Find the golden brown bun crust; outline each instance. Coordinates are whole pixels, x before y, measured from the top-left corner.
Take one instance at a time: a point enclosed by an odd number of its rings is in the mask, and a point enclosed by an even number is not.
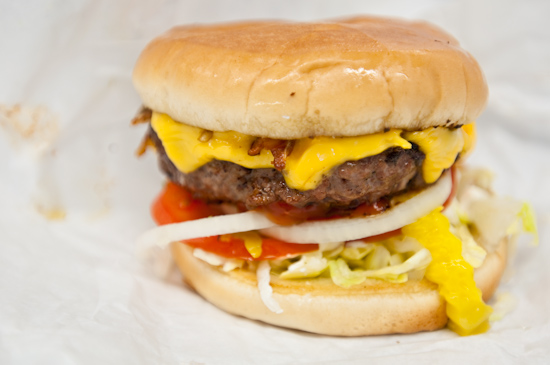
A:
[[[184,280],[206,299],[223,310],[238,315],[276,325],[320,334],[340,336],[356,336],[401,333],[410,333],[440,329],[446,325],[447,321],[445,302],[439,294],[436,285],[426,280],[418,281],[410,281],[404,284],[394,284],[372,279],[350,289],[344,289],[334,285],[330,279],[292,280],[282,280],[272,275],[273,296],[283,309],[283,313],[276,314],[267,309],[260,298],[255,274],[244,270],[236,270],[226,273],[194,257],[191,248],[183,244],[176,243],[171,246],[176,263],[184,275]],[[478,286],[482,291],[485,302],[492,296],[498,285],[506,264],[506,244],[502,243],[496,251],[488,256],[482,267],[476,270],[475,277]]]
[[[321,23],[255,22],[202,26],[176,27],[151,42],[138,59],[133,76],[134,84],[145,105],[156,111],[168,114],[177,121],[211,130],[221,131],[232,130],[251,135],[275,138],[292,139],[314,136],[355,136],[379,132],[387,128],[418,130],[433,126],[464,124],[474,121],[484,108],[487,97],[487,87],[481,70],[471,55],[462,49],[454,38],[436,27],[423,23],[372,17],[359,17]]]

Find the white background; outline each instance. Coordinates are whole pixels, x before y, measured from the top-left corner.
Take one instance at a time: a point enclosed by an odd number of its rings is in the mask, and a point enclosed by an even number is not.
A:
[[[550,271],[549,267],[550,177],[550,3],[546,1],[288,1],[83,1],[0,1],[0,364],[117,364],[338,363],[366,363],[370,358],[379,363],[442,361],[449,363],[550,363]],[[152,154],[138,160],[133,154],[145,128],[128,126],[140,103],[131,83],[131,70],[141,49],[155,36],[176,24],[259,18],[282,18],[292,20],[311,20],[366,13],[425,19],[442,27],[455,36],[480,62],[491,89],[487,109],[478,121],[479,142],[470,164],[489,167],[497,173],[497,191],[534,203],[542,240],[539,247],[521,245],[500,291],[516,299],[516,309],[483,335],[461,338],[447,330],[412,335],[363,338],[330,338],[281,329],[224,314],[181,286],[177,277],[162,283],[141,266],[133,254],[136,236],[153,225],[147,209],[163,182]],[[65,219],[54,220],[55,212],[65,212]]]

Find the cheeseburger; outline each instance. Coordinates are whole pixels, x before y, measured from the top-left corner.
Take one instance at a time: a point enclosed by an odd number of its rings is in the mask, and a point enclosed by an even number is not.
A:
[[[145,105],[133,121],[150,124],[140,152],[151,146],[157,151],[161,168],[168,180],[151,211],[159,226],[145,233],[138,241],[143,252],[153,247],[169,248],[186,282],[207,300],[227,312],[281,326],[322,334],[348,336],[401,333],[435,330],[447,326],[463,336],[487,331],[491,309],[486,303],[497,287],[506,264],[507,242],[522,229],[534,231],[532,213],[527,205],[496,197],[490,189],[490,173],[461,166],[475,142],[475,121],[486,105],[487,87],[478,63],[451,36],[430,24],[372,17],[360,17],[316,23],[294,23],[275,21],[176,27],[151,42],[139,57],[132,79]]]

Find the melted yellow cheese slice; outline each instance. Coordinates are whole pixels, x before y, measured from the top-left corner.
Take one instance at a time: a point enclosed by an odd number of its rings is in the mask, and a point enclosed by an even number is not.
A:
[[[151,126],[161,140],[167,154],[170,159],[180,171],[187,173],[191,172],[214,159],[229,161],[248,168],[272,168],[273,157],[270,151],[263,149],[258,156],[249,156],[248,151],[255,137],[235,132],[214,132],[209,140],[205,142],[198,140],[205,130],[174,121],[166,114],[152,113]]]
[[[389,148],[398,146],[404,149],[409,149],[413,146],[401,136],[401,130],[392,130],[388,132],[356,137],[333,138],[329,137],[318,137],[301,139],[297,141],[291,154],[287,159],[284,174],[287,185],[298,190],[307,190],[314,189],[321,181],[323,176],[336,166],[348,161],[355,161],[370,156],[376,155]]]
[[[465,139],[469,134],[459,129],[451,130],[444,128],[432,128],[418,132],[404,132],[394,129],[387,132],[355,137],[325,137],[305,138],[297,140],[293,150],[286,160],[286,166],[283,172],[287,185],[291,188],[304,191],[314,189],[331,169],[347,161],[354,161],[378,154],[391,147],[412,148],[411,142],[415,142],[426,156],[423,166],[423,176],[427,183],[435,182],[445,169],[449,168],[455,161],[458,153],[463,152],[466,146]],[[249,157],[248,150],[256,137],[236,132],[213,132],[208,141],[200,141],[205,130],[174,121],[167,115],[154,112],[151,121],[152,127],[160,139],[169,158],[181,172],[188,173],[215,159],[231,162],[250,169],[265,168],[273,168],[273,156],[269,150],[263,149],[259,155]]]
[[[463,133],[464,141],[464,145],[463,150],[461,154],[461,162],[470,154],[474,147],[476,143],[477,139],[477,134],[476,127],[475,123],[470,123],[470,124],[463,125],[461,129]]]
[[[437,128],[432,127],[425,130],[414,132],[408,132],[404,133],[404,137],[408,140],[418,145],[420,149],[425,155],[425,159],[423,165],[423,178],[428,183],[433,183],[440,177],[443,171],[451,166],[455,161],[458,154],[463,151],[464,145],[464,134],[461,129],[450,129],[441,127]]]

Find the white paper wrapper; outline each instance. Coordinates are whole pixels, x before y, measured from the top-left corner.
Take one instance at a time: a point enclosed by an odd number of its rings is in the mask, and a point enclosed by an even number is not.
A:
[[[550,184],[550,29],[547,22],[550,2],[452,1],[264,1],[117,2],[80,0],[68,3],[36,0],[3,5],[0,14],[0,203],[0,364],[106,364],[351,363],[498,363],[546,363],[550,362],[549,270]],[[520,245],[501,291],[518,305],[486,334],[462,338],[447,330],[409,335],[356,338],[325,337],[273,327],[222,313],[181,284],[177,273],[162,282],[141,266],[134,254],[135,238],[153,225],[148,207],[163,181],[152,153],[139,160],[133,155],[145,128],[128,126],[140,103],[131,83],[131,70],[140,51],[150,39],[173,25],[192,22],[210,22],[254,18],[319,19],[358,13],[372,13],[426,19],[447,29],[477,58],[486,73],[491,92],[488,108],[478,122],[479,142],[470,164],[491,167],[497,174],[497,191],[532,202],[537,212],[541,242],[539,247]]]

